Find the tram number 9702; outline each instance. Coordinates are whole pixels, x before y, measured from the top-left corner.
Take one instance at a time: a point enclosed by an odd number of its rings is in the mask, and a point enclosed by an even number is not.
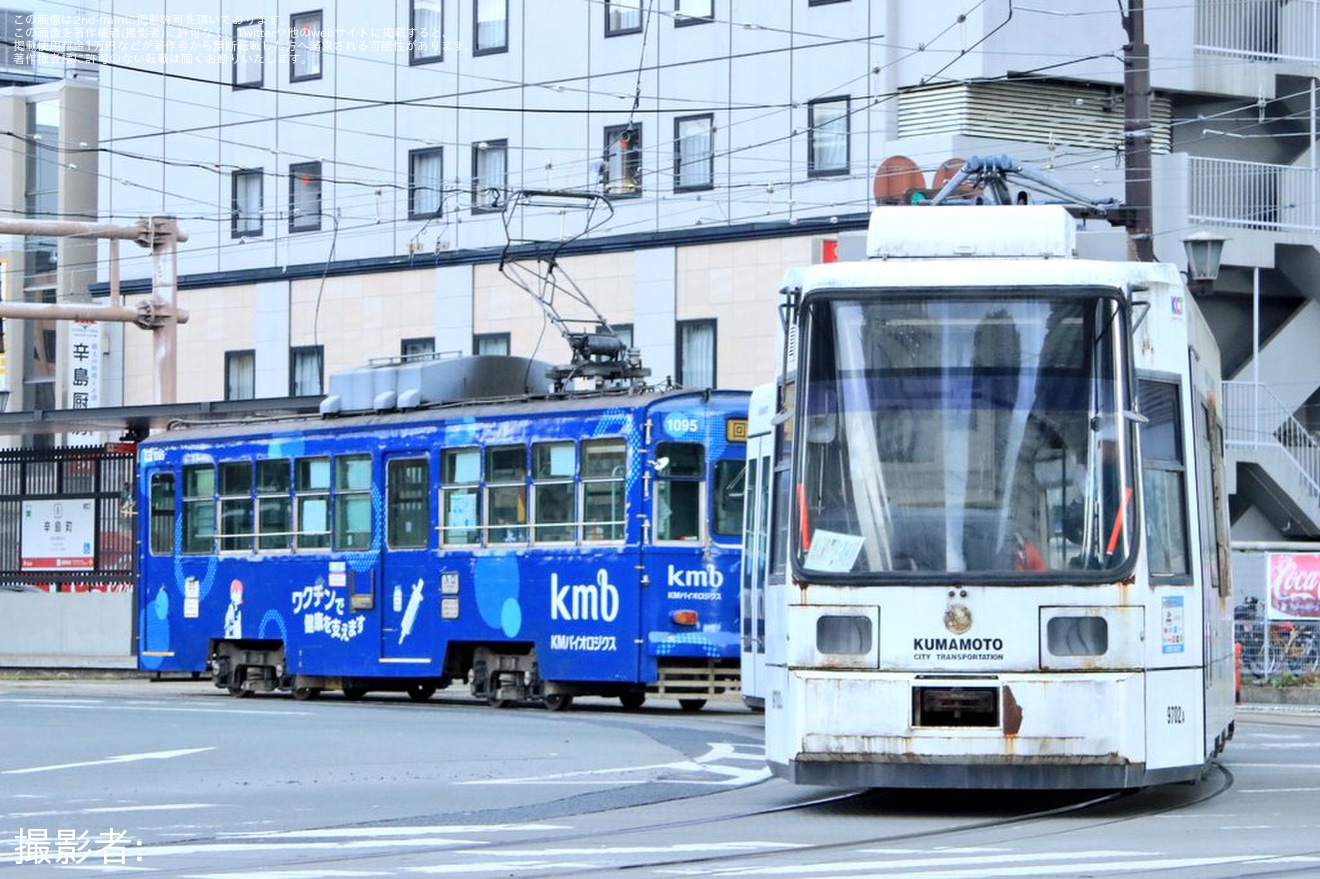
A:
[[[1167,724],[1172,725],[1185,723],[1185,712],[1182,706],[1172,705],[1166,708]]]

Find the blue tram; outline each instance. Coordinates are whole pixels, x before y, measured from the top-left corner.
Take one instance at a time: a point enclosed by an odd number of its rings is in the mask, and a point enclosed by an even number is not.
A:
[[[393,371],[361,370],[339,389],[367,388],[370,411],[348,414],[333,377],[323,416],[176,429],[148,439],[139,446],[140,567],[138,657],[141,670],[205,673],[234,695],[288,689],[299,699],[337,688],[352,700],[371,690],[402,690],[420,701],[457,680],[488,703],[535,702],[558,710],[583,694],[618,697],[625,707],[640,707],[649,692],[677,699],[685,710],[697,710],[712,696],[738,695],[740,564],[747,393],[721,391],[611,392],[513,397],[499,401],[427,403],[428,371],[448,371],[447,384],[469,388],[466,376],[453,374],[496,358],[466,358]],[[532,361],[500,357],[508,371],[530,374]]]

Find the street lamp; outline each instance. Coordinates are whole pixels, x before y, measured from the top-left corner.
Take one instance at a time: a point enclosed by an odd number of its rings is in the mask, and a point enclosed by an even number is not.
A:
[[[1223,247],[1228,238],[1203,230],[1183,238],[1187,259],[1187,269],[1188,285],[1192,292],[1207,295],[1212,294],[1214,282],[1218,277]]]

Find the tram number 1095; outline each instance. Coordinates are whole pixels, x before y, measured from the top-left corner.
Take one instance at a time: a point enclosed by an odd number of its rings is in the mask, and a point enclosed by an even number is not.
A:
[[[1185,712],[1182,706],[1173,705],[1166,708],[1167,724],[1172,725],[1185,723]]]

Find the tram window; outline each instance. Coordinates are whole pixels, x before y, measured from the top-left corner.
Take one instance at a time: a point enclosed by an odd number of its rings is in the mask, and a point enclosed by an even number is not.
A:
[[[526,448],[522,446],[490,447],[486,450],[487,482],[486,490],[488,521],[488,544],[525,543],[527,539]]]
[[[344,455],[334,457],[334,490],[333,547],[339,550],[361,550],[369,547],[372,539],[371,492],[371,455]]]
[[[625,442],[621,439],[583,441],[580,450],[580,466],[583,515],[582,536],[583,541],[618,541],[624,538],[626,521],[625,512],[625,484],[627,453]]]
[[[447,545],[476,545],[480,543],[480,450],[474,448],[446,449],[442,456],[442,510],[441,543]]]
[[[258,461],[256,465],[257,519],[258,534],[257,545],[259,550],[286,550],[292,547],[292,506],[290,494],[290,460],[286,458]]]
[[[1149,420],[1141,426],[1146,552],[1151,576],[1184,577],[1190,576],[1185,498],[1185,462],[1183,452],[1182,410],[1178,385],[1170,381],[1141,380],[1139,389],[1142,414]]]
[[[717,461],[714,468],[714,497],[712,521],[712,528],[715,534],[723,536],[740,536],[742,528],[744,505],[747,494],[747,463],[742,460],[727,459]]]
[[[330,473],[330,461],[328,457],[296,458],[295,465],[295,488],[296,538],[298,549],[324,549],[330,546],[329,505]]]
[[[215,482],[215,471],[213,465],[191,465],[183,467],[183,552],[189,554],[210,554],[215,550],[216,506],[214,494]]]
[[[389,460],[387,468],[387,533],[388,545],[392,548],[425,548],[428,542],[427,530],[430,518],[429,499],[429,462],[423,458]]]
[[[150,521],[150,534],[149,547],[152,555],[171,555],[174,551],[175,519],[176,509],[175,486],[175,475],[171,473],[153,473],[150,478],[149,489]]]
[[[220,551],[252,551],[255,531],[253,514],[252,481],[252,464],[248,461],[232,461],[219,464],[220,527]]]
[[[655,488],[655,541],[696,541],[702,538],[703,504],[704,448],[694,443],[661,442],[656,445],[655,467],[657,476]]]
[[[533,539],[537,542],[571,543],[574,538],[575,502],[574,479],[576,466],[575,443],[569,442],[537,443],[532,445],[533,485]]]

